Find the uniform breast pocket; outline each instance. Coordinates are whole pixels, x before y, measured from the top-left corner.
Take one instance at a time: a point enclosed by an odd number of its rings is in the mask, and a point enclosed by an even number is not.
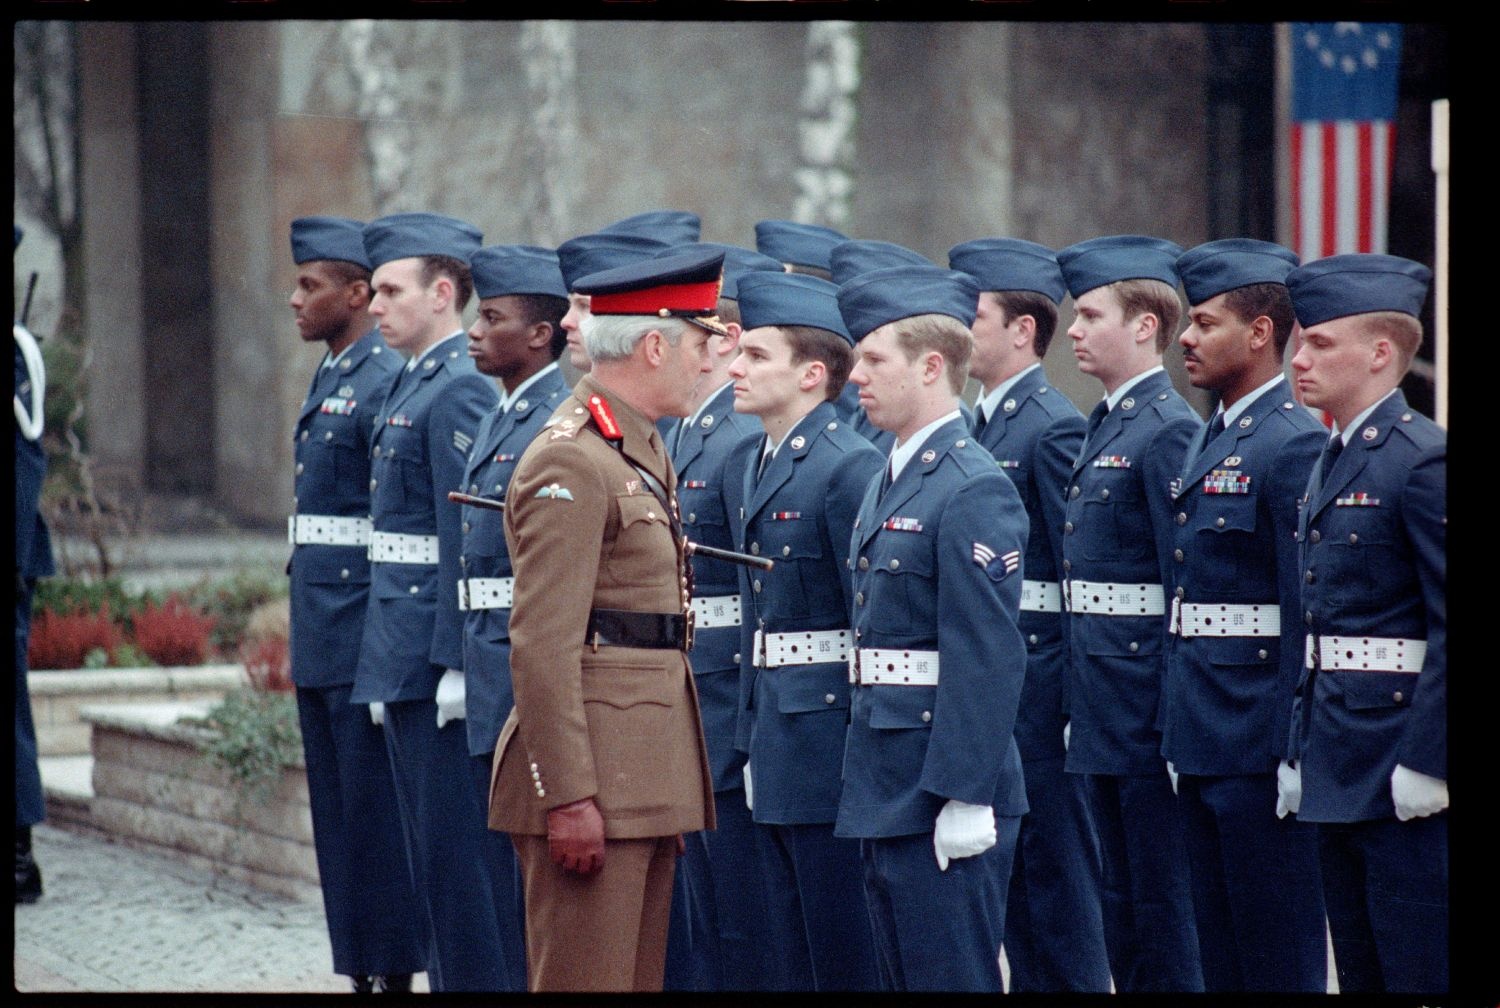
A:
[[[717,529],[727,525],[727,517],[717,485],[700,488],[679,487],[679,506],[688,535],[696,539],[700,535],[706,538],[709,533],[694,534],[693,530],[702,527]]]
[[[376,489],[383,507],[395,512],[408,513],[424,511],[432,506],[431,478],[420,436],[407,428],[387,427],[372,454],[372,474],[379,484]]]
[[[1253,495],[1222,495],[1200,494],[1195,511],[1196,538],[1195,548],[1202,553],[1193,569],[1201,578],[1201,584],[1209,590],[1230,589],[1244,586],[1247,580],[1258,583],[1272,572],[1260,570],[1264,566],[1263,549],[1257,549],[1257,497]]]
[[[1084,489],[1081,512],[1082,529],[1074,532],[1083,536],[1082,552],[1091,560],[1144,560],[1151,554],[1152,534],[1145,499],[1137,482],[1128,469],[1101,469],[1097,477]]]
[[[776,562],[776,566],[766,577],[771,578],[777,593],[776,610],[783,616],[792,617],[808,615],[821,600],[842,608],[842,592],[836,582],[831,585],[832,598],[821,598],[820,593],[826,593],[830,588],[817,573],[822,565],[815,563],[822,555],[816,520],[809,518],[788,519],[764,521],[751,535],[754,550]]]
[[[675,547],[667,513],[663,505],[654,496],[632,495],[616,498],[618,529],[615,540],[605,563],[605,571],[616,584],[639,584],[645,578],[655,584],[674,576],[672,569]]]
[[[869,555],[871,577],[868,581],[870,596],[861,603],[870,608],[869,619],[871,628],[878,633],[900,635],[936,626],[936,607],[937,589],[934,539],[930,534],[886,531],[877,538]]]
[[[1357,610],[1387,604],[1390,584],[1399,582],[1403,570],[1409,568],[1410,560],[1405,556],[1398,530],[1393,527],[1393,515],[1378,507],[1362,506],[1331,509],[1317,526],[1319,542],[1311,556],[1315,575],[1334,599]]]

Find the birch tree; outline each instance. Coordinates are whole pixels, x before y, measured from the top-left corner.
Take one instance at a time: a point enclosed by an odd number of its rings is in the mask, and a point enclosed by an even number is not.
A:
[[[801,163],[794,173],[798,189],[792,212],[793,219],[807,223],[816,223],[842,230],[847,229],[850,219],[857,116],[856,98],[860,80],[860,49],[856,23],[847,21],[813,21],[808,24],[805,53],[805,80],[800,102],[799,149]]]
[[[576,189],[576,155],[578,148],[578,112],[574,24],[567,21],[526,21],[521,24],[518,43],[526,84],[524,106],[528,111],[526,127],[528,150],[535,152],[535,171],[528,173],[525,191],[524,230],[540,244],[552,246],[566,238]]]

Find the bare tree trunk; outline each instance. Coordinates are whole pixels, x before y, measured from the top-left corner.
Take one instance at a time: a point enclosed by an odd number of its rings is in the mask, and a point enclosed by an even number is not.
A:
[[[567,21],[524,21],[521,26],[518,43],[525,72],[528,148],[536,153],[534,169],[527,177],[524,231],[542,245],[556,245],[565,238],[576,191],[575,156],[577,148],[578,121],[574,24]]]
[[[365,153],[372,185],[372,198],[376,217],[388,213],[406,186],[412,167],[410,153],[414,139],[411,123],[402,113],[400,73],[396,64],[396,50],[380,22],[365,19],[343,23],[340,34],[348,69],[358,96],[355,110],[366,122]]]
[[[806,74],[801,100],[802,119],[799,124],[799,144],[802,163],[794,174],[799,191],[793,206],[792,219],[846,230],[850,219],[857,114],[856,97],[860,80],[860,48],[856,23],[847,21],[814,21],[809,23],[806,46]]]

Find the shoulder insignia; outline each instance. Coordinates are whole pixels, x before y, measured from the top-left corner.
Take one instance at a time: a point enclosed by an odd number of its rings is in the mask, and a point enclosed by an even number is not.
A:
[[[591,414],[604,438],[610,441],[623,441],[623,433],[618,426],[607,401],[597,394],[588,397],[587,404],[588,412]]]
[[[453,443],[455,448],[461,452],[466,453],[472,445],[473,438],[462,431],[455,430],[453,434]]]
[[[1019,550],[1014,550],[998,556],[993,549],[975,540],[973,544],[973,558],[975,563],[986,572],[992,581],[999,582],[1019,567],[1021,555]]]
[[[572,501],[573,497],[570,490],[555,483],[539,488],[535,495],[536,498]]]

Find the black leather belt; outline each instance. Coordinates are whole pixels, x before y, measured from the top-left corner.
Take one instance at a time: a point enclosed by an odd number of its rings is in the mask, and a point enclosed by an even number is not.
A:
[[[596,608],[591,611],[586,628],[585,645],[597,649],[602,646],[609,646],[689,651],[692,643],[692,614],[639,612]]]

